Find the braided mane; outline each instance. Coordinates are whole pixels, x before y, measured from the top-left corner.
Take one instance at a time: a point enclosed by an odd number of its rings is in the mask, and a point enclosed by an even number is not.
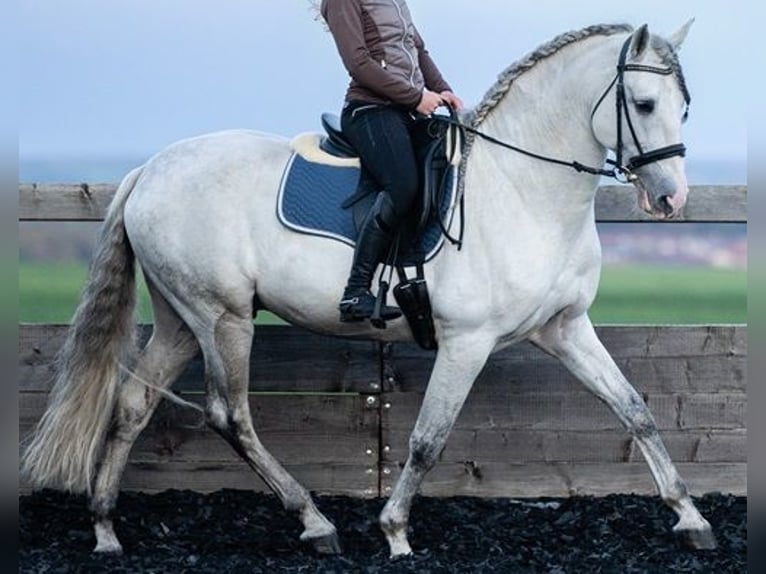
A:
[[[590,26],[580,30],[563,33],[525,56],[520,60],[512,64],[500,74],[495,84],[488,90],[480,103],[468,114],[466,123],[472,127],[477,128],[481,123],[503,98],[510,89],[516,79],[532,68],[539,62],[553,55],[563,48],[578,41],[598,35],[608,36],[620,33],[633,31],[633,27],[626,24],[602,24]]]
[[[687,104],[690,102],[691,98],[683,71],[680,62],[677,51],[673,47],[666,39],[653,35],[651,41],[652,48],[656,51],[664,64],[670,68],[679,85]]]

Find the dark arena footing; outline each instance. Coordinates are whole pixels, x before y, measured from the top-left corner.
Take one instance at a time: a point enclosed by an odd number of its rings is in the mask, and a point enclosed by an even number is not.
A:
[[[386,573],[489,572],[565,574],[576,573],[693,572],[721,574],[746,571],[747,534],[746,497],[712,494],[694,500],[712,525],[718,542],[717,550],[691,551],[684,549],[671,531],[677,517],[656,497],[612,495],[603,498],[581,497],[554,499],[417,498],[412,510],[410,540],[414,555],[393,561],[389,559],[387,544],[376,522],[385,500],[363,500],[344,497],[316,497],[318,508],[337,526],[343,553],[339,556],[321,556],[298,540],[302,527],[295,516],[284,511],[276,497],[244,491],[225,490],[210,494],[171,490],[153,495],[129,492],[121,493],[113,523],[125,551],[121,556],[100,556],[92,554],[95,541],[85,498],[47,491],[20,497],[19,572],[170,572],[308,572],[313,573],[356,572]]]

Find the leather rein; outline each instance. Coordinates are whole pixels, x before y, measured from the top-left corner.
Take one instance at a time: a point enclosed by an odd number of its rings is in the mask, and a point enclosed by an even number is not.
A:
[[[567,161],[529,151],[498,139],[462,123],[455,118],[454,112],[450,108],[450,117],[436,116],[442,121],[463,131],[468,132],[499,146],[539,160],[571,168],[577,171],[612,178],[622,183],[630,183],[638,178],[634,171],[643,166],[676,156],[685,157],[686,148],[683,143],[674,144],[645,152],[637,137],[630,114],[624,83],[625,73],[631,71],[669,75],[673,73],[673,68],[626,63],[628,53],[632,37],[629,37],[622,46],[617,67],[617,73],[598,100],[591,113],[591,120],[611,90],[616,86],[617,140],[615,159],[607,159],[606,163],[613,166],[609,169],[592,167],[576,161]],[[639,154],[632,157],[624,165],[623,121],[623,113],[627,122],[631,136]],[[688,116],[690,96],[687,90],[682,88],[686,105],[684,120]]]

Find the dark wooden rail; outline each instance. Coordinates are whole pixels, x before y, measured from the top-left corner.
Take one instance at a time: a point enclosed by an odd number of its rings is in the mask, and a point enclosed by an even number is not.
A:
[[[407,344],[386,345],[321,337],[292,327],[258,326],[252,356],[251,409],[263,443],[312,490],[361,496],[386,495],[406,458],[407,442],[428,378],[434,355]],[[615,415],[575,381],[556,361],[526,343],[494,355],[476,383],[440,461],[423,486],[425,495],[535,496],[621,492],[654,492],[648,470],[630,437],[620,427]],[[740,326],[696,327],[612,327],[599,327],[600,337],[652,409],[670,452],[697,495],[712,490],[746,493],[746,329]],[[266,489],[215,433],[204,428],[197,413],[164,403],[134,449],[125,487],[153,491],[172,487],[211,491],[222,487]],[[63,340],[66,325],[20,325],[19,348],[20,432],[25,434],[42,413],[51,381],[52,361]],[[195,359],[173,388],[189,400],[202,401],[201,359]],[[151,327],[142,328],[144,338]]]
[[[21,184],[19,194],[19,219],[23,221],[97,221],[102,219],[116,189],[116,184]],[[746,222],[747,190],[746,186],[692,186],[683,217],[675,221],[702,222]],[[596,217],[599,222],[653,221],[650,217],[642,213],[637,207],[635,192],[631,186],[603,186],[598,193],[596,203]]]

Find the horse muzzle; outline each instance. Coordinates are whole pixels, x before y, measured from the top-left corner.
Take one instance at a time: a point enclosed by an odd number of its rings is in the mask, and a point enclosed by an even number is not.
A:
[[[636,188],[638,195],[638,201],[640,209],[658,220],[663,220],[676,218],[682,211],[685,205],[688,194],[688,189],[685,182],[680,186],[673,188],[672,192],[658,191],[663,188],[651,186],[652,191],[645,185],[640,178],[635,178],[633,182]]]

